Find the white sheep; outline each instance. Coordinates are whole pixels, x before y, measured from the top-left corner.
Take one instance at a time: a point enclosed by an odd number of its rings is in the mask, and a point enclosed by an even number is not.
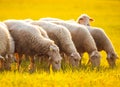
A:
[[[34,69],[34,58],[32,58],[36,55],[46,55],[50,57],[51,57],[51,62],[53,70],[59,70],[61,67],[61,59],[62,59],[59,53],[59,48],[53,43],[55,42],[47,38],[44,38],[41,34],[40,30],[37,28],[41,28],[39,27],[37,27],[23,21],[15,20],[6,20],[8,21],[4,21],[4,22],[7,26],[11,34],[14,39],[15,43],[15,52],[19,54],[20,56],[19,60],[21,60],[21,57],[23,54],[31,56],[30,61],[31,62],[29,68],[32,72]],[[20,62],[18,60],[18,66]]]
[[[9,70],[11,67],[11,62],[13,62],[14,55],[13,57],[14,51],[14,43],[13,39],[10,34],[8,30],[6,25],[4,23],[0,22],[0,57],[1,63],[0,61],[1,65],[0,63],[1,66],[0,67],[1,69],[5,69]]]
[[[68,23],[64,21],[50,21],[53,23],[64,26],[69,30],[72,36],[72,39],[78,51],[81,55],[81,57],[83,53],[86,52],[89,54],[90,60],[93,66],[99,66],[100,64],[100,55],[98,51],[97,50],[96,44],[95,44],[94,40],[89,32],[85,26],[77,24],[78,23]]]
[[[93,37],[96,43],[96,45],[98,49],[98,51],[100,51],[104,50],[106,52],[107,56],[107,60],[110,66],[112,66],[112,67],[116,65],[115,63],[117,58],[118,58],[118,56],[114,49],[114,48],[111,41],[104,31],[103,29],[96,27],[87,26],[87,25],[91,25],[90,24],[89,18],[90,19],[87,15],[84,15],[80,16],[80,20],[78,17],[79,21],[80,22],[76,21],[79,23],[85,25],[88,29],[91,34]]]
[[[90,26],[90,22],[93,21],[94,21],[94,19],[90,17],[86,14],[81,14],[76,21],[77,23],[82,24],[88,26]]]
[[[50,38],[55,41],[55,42],[60,49],[60,51],[65,53],[69,58],[70,63],[71,65],[76,67],[77,66],[79,65],[79,60],[80,62],[81,58],[75,47],[71,37],[70,31],[69,33],[68,29],[66,29],[66,27],[59,25],[54,24],[49,22],[41,21],[33,21],[35,22],[31,22],[31,24],[38,25],[44,29],[47,33]]]
[[[114,67],[116,64],[116,62],[115,64],[117,57],[118,59],[118,56],[114,49],[114,47],[111,41],[104,31],[103,29],[96,27],[98,28],[94,27],[88,27],[89,32],[90,32],[94,39],[95,40],[98,51],[100,51],[104,50],[106,52],[107,56],[107,60],[110,66]]]

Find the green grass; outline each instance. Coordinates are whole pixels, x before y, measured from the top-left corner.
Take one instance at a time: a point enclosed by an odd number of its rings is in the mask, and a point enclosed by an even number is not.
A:
[[[61,1],[53,0],[11,0],[0,0],[0,19],[1,21],[9,19],[23,19],[27,18],[38,19],[44,17],[55,17],[65,19],[74,19],[76,20],[79,15],[83,13],[86,13],[96,20],[90,24],[93,26],[102,27],[111,40],[115,48],[116,52],[120,55],[120,0],[69,0],[71,1],[65,0],[59,0]],[[98,69],[93,69],[89,66],[86,65],[86,64],[88,60],[88,55],[85,53],[82,63],[82,66],[77,69],[73,69],[68,66],[63,64],[62,67],[63,69],[59,72],[52,72],[52,70],[48,71],[44,65],[39,65],[37,62],[36,65],[37,67],[34,73],[30,74],[27,69],[29,62],[23,61],[22,65],[21,66],[20,72],[15,71],[15,64],[12,64],[12,70],[10,71],[6,71],[0,72],[0,87],[26,87],[24,86],[31,87],[81,87],[120,87],[120,58],[117,62],[117,67],[113,69],[109,68],[108,64],[106,60],[106,56],[105,52],[101,52],[102,57],[101,62],[101,67]]]

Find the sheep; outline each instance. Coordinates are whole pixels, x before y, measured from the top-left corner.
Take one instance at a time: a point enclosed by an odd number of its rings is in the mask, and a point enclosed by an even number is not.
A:
[[[37,25],[43,28],[47,33],[50,38],[55,41],[55,42],[60,49],[60,51],[64,53],[68,56],[70,64],[74,67],[77,67],[79,64],[79,60],[80,62],[81,58],[75,47],[73,42],[71,36],[70,32],[64,27],[63,26],[54,24],[49,22],[41,21],[33,21],[35,22],[31,22],[31,24]]]
[[[14,58],[13,53],[14,55],[14,41],[9,32],[6,25],[4,23],[0,22],[0,69],[4,69],[9,70],[11,69],[11,63],[13,62]]]
[[[116,53],[113,45],[111,41],[102,28],[88,26],[86,25],[90,25],[89,21],[90,23],[89,19],[90,19],[87,15],[83,15],[81,16],[80,17],[79,22],[77,20],[78,23],[82,24],[86,26],[93,37],[96,43],[96,45],[98,49],[98,51],[100,51],[104,50],[106,52],[107,56],[107,58],[106,58],[110,66],[113,67],[117,64],[115,63],[117,58],[118,58],[118,57],[117,53]]]
[[[115,51],[113,46],[112,43],[109,38],[106,34],[103,29],[95,27],[91,27],[90,24],[91,21],[94,21],[94,19],[90,17],[86,14],[83,14],[79,17],[78,18],[76,22],[74,21],[66,21],[69,23],[74,23],[78,22],[76,23],[81,24],[87,26],[88,29],[95,41],[98,51],[100,51],[104,50],[107,54],[107,58],[106,58],[110,66],[112,66],[112,67],[116,65],[116,63],[115,63],[117,58],[119,58],[116,52]],[[47,21],[47,18],[44,18],[40,20]],[[61,21],[61,19],[60,19],[56,21]],[[104,40],[104,43],[101,42]],[[63,19],[62,21],[64,21]],[[49,20],[50,22],[50,19]],[[108,44],[110,45],[107,45]]]
[[[118,56],[114,49],[113,45],[111,41],[104,31],[103,29],[96,27],[87,27],[89,31],[93,37],[95,41],[98,51],[100,51],[104,50],[106,52],[107,56],[107,58],[106,58],[110,66],[112,67],[116,66],[116,62],[115,64],[117,57],[118,59]]]
[[[82,25],[90,26],[90,23],[88,22],[94,21],[94,19],[90,17],[86,14],[81,14],[76,21],[78,24],[84,24]]]
[[[85,26],[77,24],[78,23],[68,23],[64,21],[50,21],[50,22],[60,25],[65,26],[70,32],[72,36],[72,39],[77,49],[81,56],[82,56],[84,52],[88,52],[90,59],[91,62],[93,66],[99,66],[100,64],[100,58],[101,58],[100,54],[97,50],[97,48],[93,38]]]
[[[7,26],[15,42],[15,52],[19,54],[19,60],[17,64],[19,65],[21,58],[23,54],[31,56],[30,57],[30,61],[29,70],[32,71],[34,70],[34,58],[32,58],[36,55],[45,55],[50,57],[51,59],[50,58],[50,62],[52,65],[52,69],[55,70],[60,70],[61,66],[61,60],[62,58],[59,53],[59,49],[57,45],[55,45],[54,41],[47,38],[44,38],[41,34],[40,30],[37,28],[41,28],[39,27],[37,27],[23,21],[17,20],[7,20],[3,22],[7,25]],[[19,66],[18,67],[19,69]]]

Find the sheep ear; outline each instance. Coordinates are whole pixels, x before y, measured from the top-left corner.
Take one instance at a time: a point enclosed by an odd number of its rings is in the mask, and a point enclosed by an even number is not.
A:
[[[93,18],[89,18],[89,21],[94,21],[94,19]]]
[[[90,57],[97,56],[95,57],[100,57],[101,58],[100,54],[98,53],[100,52],[95,52],[97,51],[93,52],[92,53],[90,56]]]
[[[73,53],[69,56],[73,57],[74,55],[74,53]]]
[[[55,48],[53,45],[50,45],[50,51],[53,51]]]
[[[77,23],[81,24],[80,23],[80,21],[84,20],[82,19],[84,18],[78,18]]]
[[[79,22],[81,20],[83,20],[83,18],[79,18]]]

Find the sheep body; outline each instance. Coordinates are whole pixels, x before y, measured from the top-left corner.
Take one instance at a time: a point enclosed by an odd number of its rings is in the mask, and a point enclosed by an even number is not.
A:
[[[51,57],[52,62],[51,62],[53,66],[53,69],[59,70],[61,66],[61,57],[59,53],[59,48],[53,43],[55,42],[47,38],[44,38],[41,34],[40,30],[37,28],[41,28],[40,27],[34,26],[28,23],[22,21],[12,20],[8,20],[4,22],[7,26],[15,42],[15,52],[19,53],[19,55],[22,55],[23,54],[31,56],[31,60],[30,60],[31,62],[30,67],[33,68],[34,62],[33,57],[36,55],[42,55],[40,54],[46,55],[50,57]]]
[[[111,41],[104,31],[103,29],[96,27],[87,26],[87,27],[89,31],[93,37],[95,41],[98,51],[100,51],[104,50],[105,51],[107,55],[107,59],[110,66],[115,66],[116,65],[115,62],[117,57],[118,59],[118,56],[115,51],[113,45]]]
[[[55,41],[55,42],[59,47],[61,52],[63,52],[67,54],[70,58],[70,63],[74,66],[78,66],[79,64],[79,62],[81,58],[75,47],[73,42],[71,36],[70,32],[64,27],[63,26],[54,24],[49,22],[41,21],[34,21],[36,22],[32,22],[31,24],[38,25],[44,29],[47,33],[50,38]]]
[[[10,65],[13,60],[12,57],[13,59],[14,49],[14,43],[13,39],[10,34],[8,30],[6,25],[4,23],[0,22],[0,55],[5,58],[5,61],[0,62],[3,64],[1,64],[1,68],[8,69],[10,69]]]
[[[96,45],[99,51],[100,51],[104,50],[107,54],[107,60],[110,66],[112,66],[112,67],[116,65],[115,63],[117,58],[118,58],[118,56],[114,49],[113,45],[112,44],[112,43],[109,38],[106,34],[103,29],[96,27],[91,27],[90,25],[90,21],[94,21],[92,20],[94,19],[90,20],[92,19],[88,16],[89,15],[83,14],[78,18],[77,23],[82,24],[86,26],[93,37],[96,43]]]
[[[94,40],[89,32],[85,26],[77,24],[78,23],[68,23],[64,21],[50,21],[53,23],[64,26],[69,30],[72,36],[72,39],[78,51],[81,55],[81,57],[84,52],[88,52],[88,53],[90,57],[90,61],[92,62],[93,66],[99,66],[100,64],[100,55],[97,50],[97,48],[95,44]]]

